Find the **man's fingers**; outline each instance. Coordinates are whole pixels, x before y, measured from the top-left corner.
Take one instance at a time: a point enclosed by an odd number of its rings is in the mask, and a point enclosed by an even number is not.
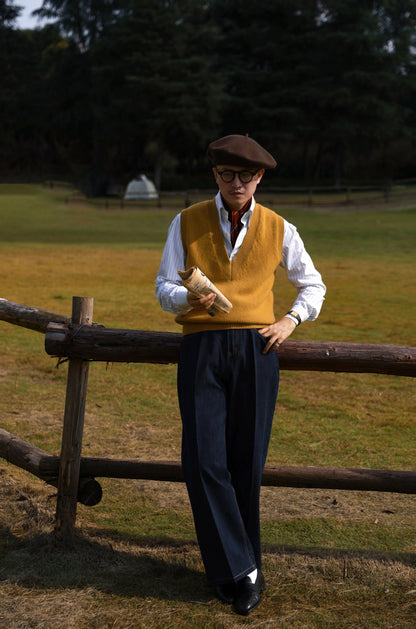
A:
[[[270,351],[274,351],[278,349],[280,345],[280,343],[278,340],[270,339],[269,339],[263,351],[263,354],[265,354],[269,352]]]
[[[209,309],[213,304],[216,296],[215,293],[211,293],[200,298],[188,292],[188,301],[192,308],[197,309]]]

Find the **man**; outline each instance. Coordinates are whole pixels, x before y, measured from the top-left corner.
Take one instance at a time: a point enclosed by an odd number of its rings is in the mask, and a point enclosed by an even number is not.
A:
[[[197,536],[208,580],[223,602],[231,604],[236,613],[247,615],[260,604],[265,583],[261,568],[259,501],[262,472],[265,464],[277,394],[279,377],[278,348],[302,321],[317,319],[326,289],[295,228],[274,212],[256,203],[253,196],[265,170],[277,166],[273,156],[249,136],[229,135],[211,143],[208,152],[219,191],[214,200],[199,203],[181,212],[171,223],[156,282],[156,295],[163,309],[177,314],[176,321],[184,327],[178,365],[178,395],[183,427],[182,464],[193,513]],[[229,313],[212,316],[208,312],[216,298],[213,292],[199,299],[185,289],[177,272],[197,265],[234,306]],[[272,290],[278,265],[285,268],[288,278],[297,290],[297,297],[288,313],[275,320]]]

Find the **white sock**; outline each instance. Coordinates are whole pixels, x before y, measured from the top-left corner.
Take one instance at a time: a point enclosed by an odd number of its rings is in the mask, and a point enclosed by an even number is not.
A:
[[[250,573],[247,575],[250,579],[253,584],[256,582],[258,572],[256,568],[255,570]]]

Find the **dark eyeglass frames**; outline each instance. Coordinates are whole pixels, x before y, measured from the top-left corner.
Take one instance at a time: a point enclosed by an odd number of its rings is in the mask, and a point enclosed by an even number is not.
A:
[[[247,183],[251,182],[254,177],[258,174],[258,170],[254,171],[244,170],[240,171],[236,171],[229,169],[227,169],[220,171],[217,169],[215,169],[218,174],[222,180],[226,183],[231,183],[234,179],[237,174],[242,183]]]

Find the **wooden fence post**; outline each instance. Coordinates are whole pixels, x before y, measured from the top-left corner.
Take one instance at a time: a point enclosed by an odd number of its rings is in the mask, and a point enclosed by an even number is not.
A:
[[[58,492],[55,527],[55,535],[57,539],[71,545],[75,525],[80,465],[88,376],[89,361],[80,359],[69,359],[65,408],[58,482]],[[73,297],[72,310],[72,326],[91,325],[93,313],[93,298]]]

